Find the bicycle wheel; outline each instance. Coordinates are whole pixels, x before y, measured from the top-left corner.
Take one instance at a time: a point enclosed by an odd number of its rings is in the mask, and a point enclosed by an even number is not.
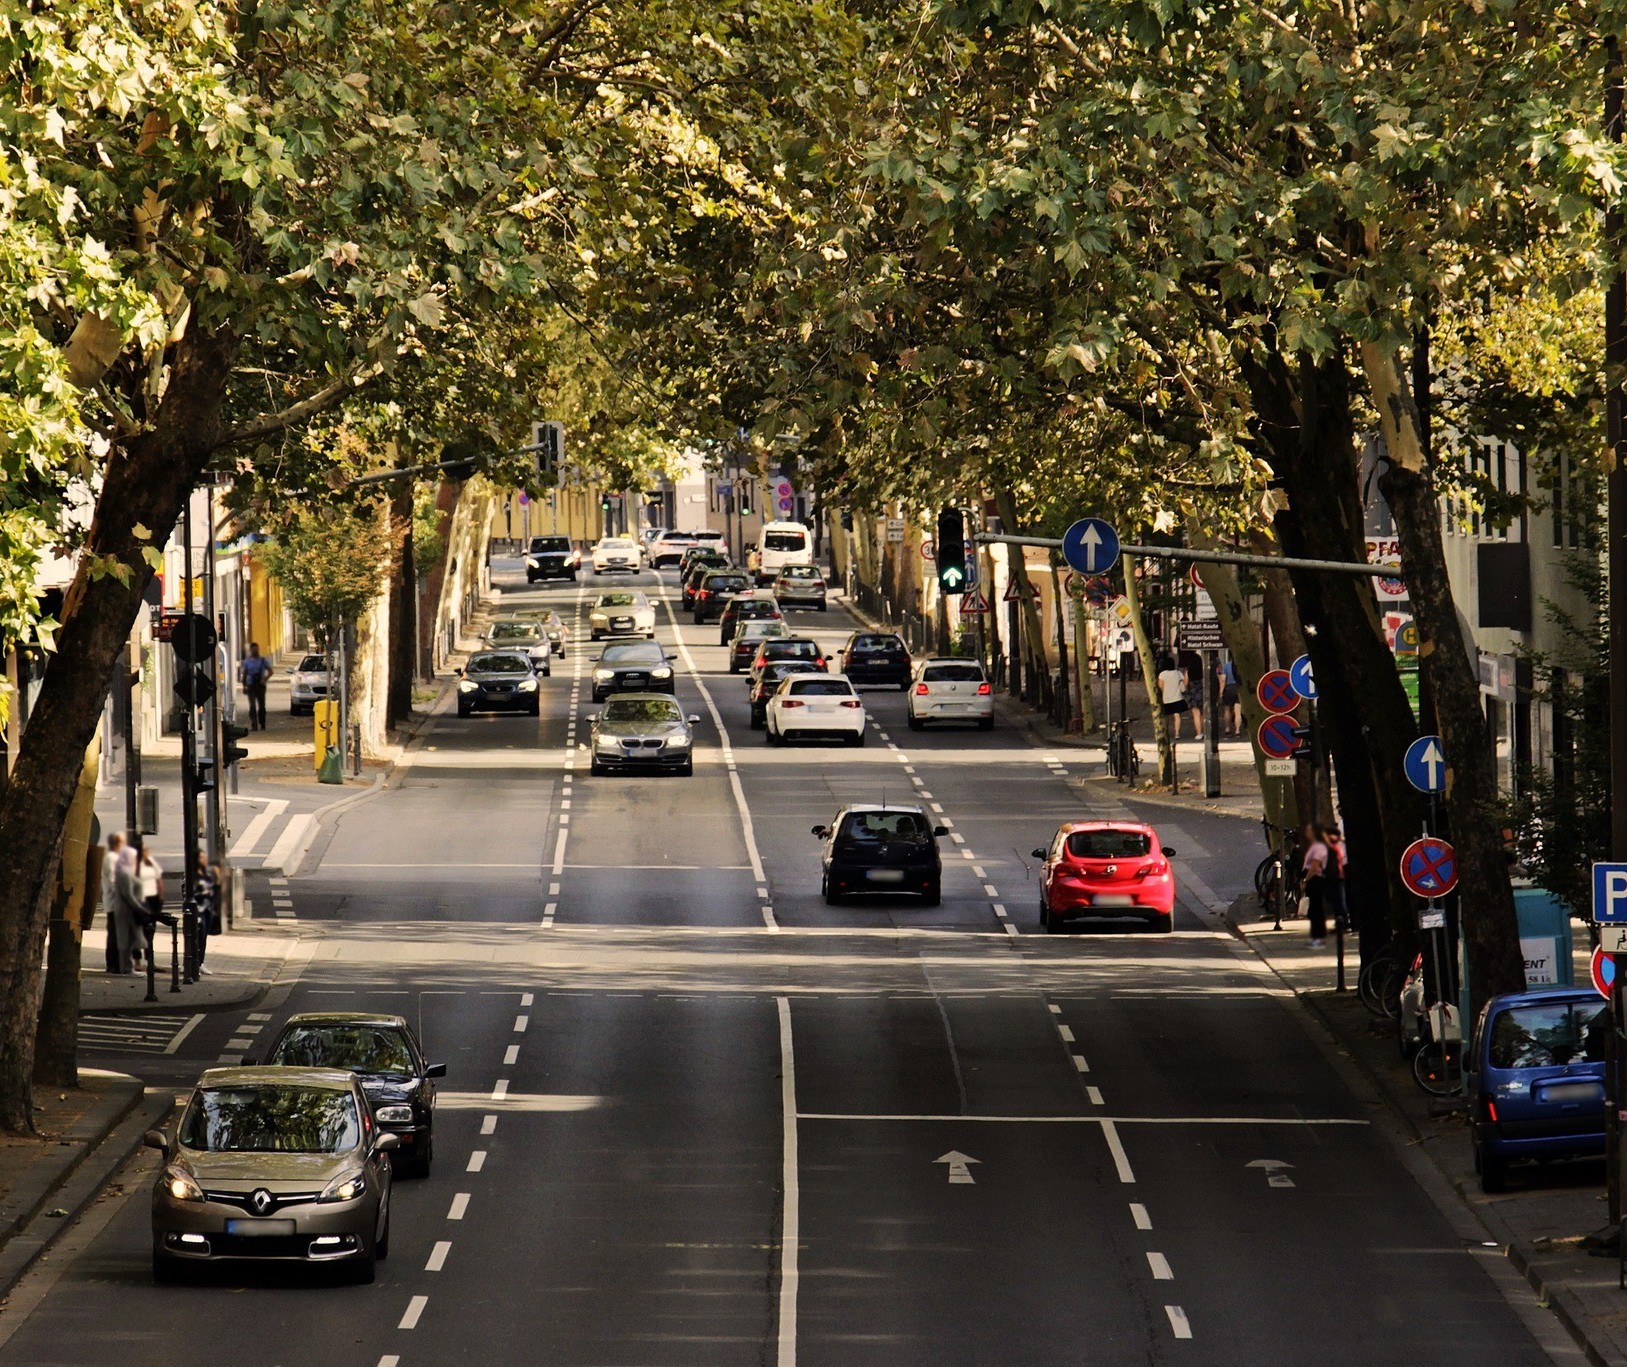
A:
[[[1382,998],[1383,988],[1393,968],[1393,960],[1387,953],[1377,956],[1362,968],[1358,980],[1358,995],[1363,1005],[1377,1018],[1387,1014]]]
[[[1379,1005],[1382,1016],[1389,1020],[1398,1020],[1400,1013],[1400,996],[1407,977],[1407,970],[1401,965],[1392,961],[1387,974],[1382,978],[1379,993]]]
[[[1277,856],[1272,853],[1265,856],[1256,867],[1253,878],[1257,899],[1262,906],[1268,905],[1275,883],[1280,871]]]
[[[1462,1045],[1456,1041],[1432,1041],[1423,1046],[1414,1057],[1412,1066],[1415,1080],[1424,1091],[1434,1096],[1447,1096],[1460,1092],[1462,1084]]]
[[[1140,766],[1139,754],[1133,742],[1127,735],[1125,742],[1125,770],[1129,783],[1134,785],[1139,778]]]

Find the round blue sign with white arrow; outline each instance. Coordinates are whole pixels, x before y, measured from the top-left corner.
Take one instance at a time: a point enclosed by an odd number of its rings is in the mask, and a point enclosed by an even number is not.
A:
[[[1404,769],[1407,780],[1417,790],[1430,794],[1442,793],[1446,785],[1446,762],[1439,735],[1426,735],[1420,737],[1409,746],[1404,757]]]
[[[1120,553],[1120,542],[1116,530],[1104,520],[1097,518],[1084,518],[1070,525],[1063,536],[1061,548],[1064,560],[1073,569],[1082,574],[1093,575],[1106,572],[1116,564]]]
[[[1293,690],[1298,696],[1307,700],[1315,700],[1318,695],[1314,679],[1310,656],[1302,655],[1293,662],[1288,671],[1289,677]]]

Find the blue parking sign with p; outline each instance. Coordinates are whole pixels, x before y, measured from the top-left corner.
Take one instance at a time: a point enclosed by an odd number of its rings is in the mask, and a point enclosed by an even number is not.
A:
[[[1593,895],[1592,918],[1595,923],[1627,923],[1627,864],[1595,862],[1593,866]]]

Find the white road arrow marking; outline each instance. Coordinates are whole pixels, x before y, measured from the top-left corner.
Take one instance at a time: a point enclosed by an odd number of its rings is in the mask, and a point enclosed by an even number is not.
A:
[[[1285,1173],[1292,1165],[1281,1160],[1269,1159],[1259,1159],[1249,1163],[1245,1166],[1252,1169],[1261,1169],[1265,1171],[1269,1188],[1292,1188],[1296,1184]]]
[[[957,1151],[950,1151],[933,1162],[948,1165],[948,1184],[973,1184],[974,1180],[967,1165],[981,1161]]]
[[[1086,562],[1088,570],[1095,571],[1097,552],[1102,543],[1102,538],[1095,525],[1091,523],[1081,534],[1081,542],[1086,548]]]

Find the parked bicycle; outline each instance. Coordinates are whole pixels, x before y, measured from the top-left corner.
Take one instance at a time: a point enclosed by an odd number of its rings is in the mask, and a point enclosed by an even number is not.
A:
[[[1112,722],[1107,748],[1107,767],[1110,775],[1134,785],[1139,778],[1140,764],[1138,752],[1130,732],[1130,722],[1126,720]]]
[[[1254,874],[1254,885],[1258,903],[1263,913],[1271,915],[1277,928],[1294,914],[1296,904],[1300,855],[1298,833],[1288,828],[1279,827],[1266,820],[1263,825],[1270,851],[1257,865]]]

